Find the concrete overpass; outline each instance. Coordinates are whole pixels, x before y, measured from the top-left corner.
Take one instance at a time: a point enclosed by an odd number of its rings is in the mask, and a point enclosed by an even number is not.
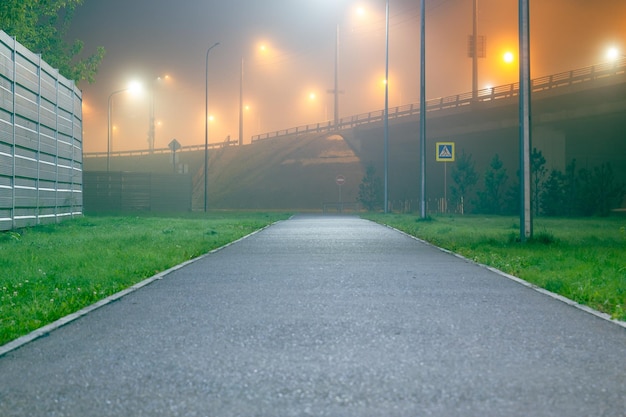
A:
[[[532,83],[532,146],[542,151],[548,170],[554,169],[565,170],[566,165],[575,159],[578,167],[592,168],[609,162],[618,181],[626,183],[626,58],[616,62],[588,67],[534,79]],[[510,179],[515,179],[519,163],[519,130],[518,83],[480,90],[476,98],[470,93],[428,100],[426,125],[427,129],[427,195],[430,201],[444,196],[444,168],[442,163],[435,162],[436,141],[456,142],[457,153],[463,151],[472,155],[478,171],[482,173],[496,153],[502,159]],[[419,134],[420,112],[419,105],[413,104],[389,109],[389,190],[390,200],[396,204],[409,200],[417,203],[419,187]],[[310,132],[339,131],[348,141],[364,163],[372,160],[380,174],[383,169],[383,110],[341,118],[336,125],[332,122],[297,127],[253,137],[253,143],[287,135],[296,135]]]

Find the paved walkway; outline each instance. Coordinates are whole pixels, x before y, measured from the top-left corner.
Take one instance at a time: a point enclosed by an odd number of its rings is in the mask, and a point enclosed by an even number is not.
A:
[[[493,416],[626,417],[626,329],[567,305],[495,273],[424,244],[395,231],[357,218],[301,216],[278,224],[171,273],[165,277],[0,358],[0,417],[178,416]]]

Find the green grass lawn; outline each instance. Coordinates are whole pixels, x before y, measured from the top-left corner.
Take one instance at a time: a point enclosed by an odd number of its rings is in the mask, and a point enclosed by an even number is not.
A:
[[[626,320],[626,217],[567,219],[539,218],[534,220],[534,234],[532,240],[523,244],[519,242],[519,218],[491,216],[439,216],[423,220],[411,215],[374,215],[362,216],[378,222],[386,224],[480,263],[491,266],[585,305],[606,313],[619,320]]]
[[[278,220],[287,218],[288,214],[272,213],[232,213],[190,214],[182,218],[145,216],[123,217],[106,216],[77,218],[60,223],[0,233],[0,345],[94,303],[171,267],[209,252]]]

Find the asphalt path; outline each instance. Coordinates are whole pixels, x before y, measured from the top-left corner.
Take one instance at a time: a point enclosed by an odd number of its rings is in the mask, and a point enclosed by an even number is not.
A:
[[[491,416],[626,417],[626,329],[573,307],[494,272],[385,227],[354,217],[328,216],[296,216],[170,272],[162,278],[0,357],[0,417],[72,416],[169,416]]]

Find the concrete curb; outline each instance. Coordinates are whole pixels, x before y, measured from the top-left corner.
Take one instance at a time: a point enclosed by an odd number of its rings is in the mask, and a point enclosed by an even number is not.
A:
[[[612,323],[626,329],[626,322],[614,319],[610,315],[581,304],[558,294],[554,293],[522,279],[518,277],[509,274],[490,266],[476,262],[452,251],[434,245],[424,240],[411,235],[403,231],[388,225],[383,225],[410,238],[454,256],[465,261],[479,266],[489,270],[497,274],[552,298],[604,320]]]
[[[162,279],[171,273],[228,247],[260,232],[279,222],[279,221],[268,225],[236,240],[218,248],[212,250],[200,256],[170,268],[140,282],[128,288],[103,299],[76,312],[63,317],[53,322],[16,339],[4,345],[0,346],[0,357],[29,343],[37,339],[45,336],[51,332],[76,320],[86,315],[95,310],[112,303],[154,282]]]

